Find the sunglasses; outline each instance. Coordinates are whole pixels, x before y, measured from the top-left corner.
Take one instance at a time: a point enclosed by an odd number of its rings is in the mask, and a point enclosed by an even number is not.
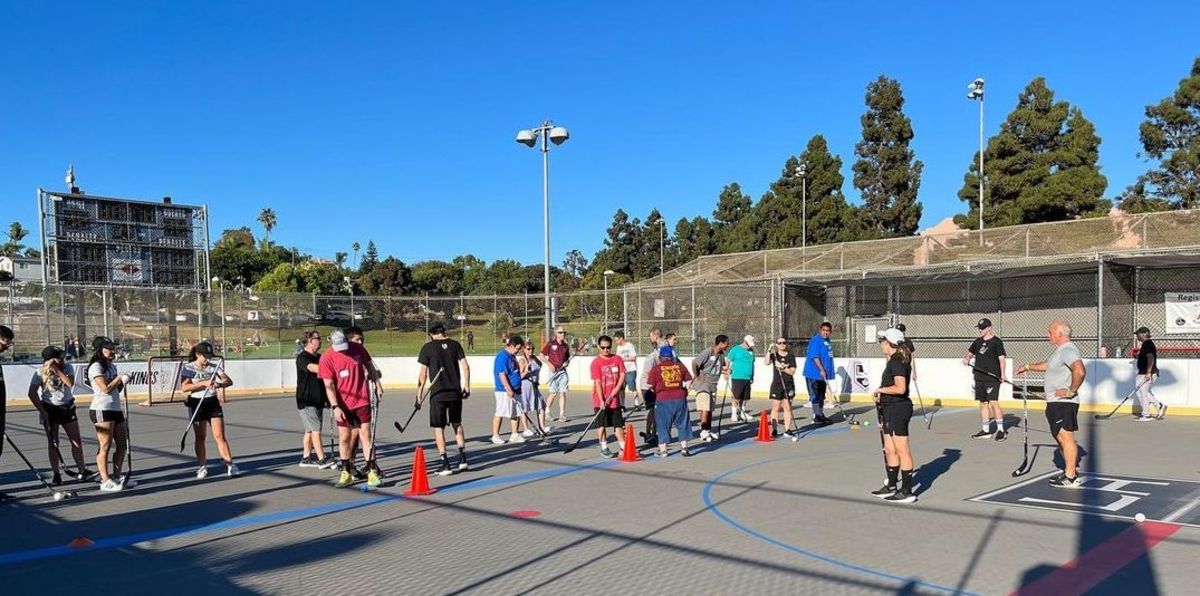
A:
[[[784,341],[780,341],[775,343],[777,344],[775,345],[788,345],[788,342]]]
[[[555,334],[558,335],[565,335],[565,331],[556,331]]]
[[[601,350],[611,350],[611,345],[603,345],[598,347]]]

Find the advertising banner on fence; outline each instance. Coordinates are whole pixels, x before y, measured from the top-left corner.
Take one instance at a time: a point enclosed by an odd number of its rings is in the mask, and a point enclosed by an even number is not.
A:
[[[1200,292],[1165,292],[1164,296],[1165,308],[1165,333],[1170,334],[1200,334]]]

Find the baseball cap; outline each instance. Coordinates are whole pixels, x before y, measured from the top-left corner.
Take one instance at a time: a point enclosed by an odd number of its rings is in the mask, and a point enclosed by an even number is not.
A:
[[[1145,326],[1141,326],[1134,332],[1137,334],[1150,334],[1151,332],[1149,328]]]
[[[906,325],[902,323],[895,324],[895,328],[904,333],[906,333],[907,332]]]
[[[345,334],[341,331],[336,330],[330,333],[329,340],[334,351],[344,351],[348,349],[349,344]]]
[[[755,339],[753,335],[744,335],[743,342],[753,348],[755,344]]]
[[[893,345],[898,346],[904,343],[905,337],[903,332],[896,328],[891,328],[878,332],[877,335],[879,339],[884,339]]]
[[[55,346],[46,346],[41,353],[43,361],[47,361],[53,359],[58,359],[63,357],[63,351]]]
[[[195,350],[197,354],[203,355],[207,358],[213,356],[214,352],[213,346],[208,342],[200,342],[195,346]]]
[[[93,350],[97,351],[103,348],[107,348],[112,349],[116,347],[116,345],[110,338],[103,336],[96,336],[92,343]]]
[[[670,346],[662,346],[659,350],[659,354],[660,358],[675,358],[675,350]]]
[[[977,323],[976,327],[981,330],[986,329],[993,326],[992,322],[987,318],[981,318]]]

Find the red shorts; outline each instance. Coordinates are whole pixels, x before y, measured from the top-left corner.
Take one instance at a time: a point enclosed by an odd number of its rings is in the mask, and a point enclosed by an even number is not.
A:
[[[337,426],[345,428],[358,428],[371,422],[371,409],[369,405],[365,405],[355,408],[349,408],[344,404],[339,404],[339,409],[344,413],[344,419],[337,422]]]

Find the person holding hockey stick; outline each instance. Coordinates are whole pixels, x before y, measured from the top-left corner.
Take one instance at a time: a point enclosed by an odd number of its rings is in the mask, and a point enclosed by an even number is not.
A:
[[[534,349],[534,345],[530,342],[526,342],[518,356],[518,363],[521,371],[522,379],[521,384],[522,408],[528,416],[528,420],[533,422],[540,431],[536,433],[528,428],[528,422],[525,423],[527,432],[522,433],[526,438],[538,435],[548,434],[552,429],[548,422],[547,404],[540,390],[540,372],[544,365]]]
[[[567,394],[569,390],[569,380],[568,373],[565,367],[571,356],[571,350],[566,338],[566,331],[561,325],[555,328],[554,336],[542,347],[541,354],[546,357],[546,363],[549,374],[548,387],[549,395],[547,409],[552,408],[557,398],[559,404],[557,422],[567,422],[565,413]]]
[[[219,366],[213,361],[214,353],[212,345],[206,341],[195,345],[188,354],[189,361],[180,369],[181,390],[189,396],[185,401],[192,424],[194,447],[198,465],[196,477],[201,480],[208,476],[206,444],[207,431],[211,428],[211,433],[221,458],[226,467],[226,476],[231,477],[239,476],[240,471],[234,460],[225,432],[223,405],[227,402],[224,389],[232,385],[232,381],[224,370],[224,361]]]
[[[766,360],[772,371],[772,381],[769,394],[772,406],[771,413],[771,433],[772,439],[778,437],[777,425],[781,409],[785,436],[792,437],[794,423],[792,409],[793,398],[795,397],[795,375],[798,368],[795,355],[789,352],[789,341],[783,336],[776,338],[774,345],[768,352]]]
[[[824,415],[824,405],[828,389],[828,382],[834,378],[834,362],[832,352],[832,344],[830,338],[832,334],[832,324],[824,321],[819,327],[818,331],[810,340],[806,349],[803,373],[813,414],[814,423],[825,425],[833,422]]]
[[[616,457],[617,453],[608,449],[608,429],[612,428],[617,439],[619,450],[623,450],[626,439],[621,399],[625,369],[621,358],[613,353],[613,342],[610,336],[601,335],[597,343],[600,354],[593,359],[590,370],[593,381],[592,401],[594,413],[598,418],[596,425],[602,456],[608,458]]]
[[[1167,406],[1157,399],[1152,392],[1152,388],[1159,375],[1159,370],[1157,366],[1157,351],[1155,343],[1151,339],[1151,333],[1148,327],[1142,326],[1136,330],[1135,337],[1140,343],[1135,362],[1139,383],[1137,391],[1138,400],[1141,406],[1141,415],[1134,420],[1142,421],[1162,420],[1166,416]],[[1151,415],[1151,405],[1155,407],[1156,413]]]
[[[48,451],[52,472],[52,483],[55,487],[61,484],[60,466],[65,464],[58,446],[59,427],[65,431],[71,444],[73,458],[78,472],[66,472],[78,480],[89,480],[93,473],[86,469],[73,392],[75,371],[72,366],[65,363],[65,355],[60,348],[49,346],[42,351],[43,364],[31,378],[28,394],[29,399],[37,410],[48,442]]]
[[[729,375],[729,365],[725,355],[729,345],[729,339],[725,334],[716,336],[713,346],[702,351],[692,362],[692,374],[695,379],[692,386],[696,393],[695,400],[700,417],[700,439],[706,443],[719,439],[718,433],[712,429],[712,422],[716,404],[716,398],[720,377]]]
[[[323,382],[327,399],[333,411],[338,430],[340,463],[342,470],[336,483],[336,488],[346,488],[355,482],[351,437],[356,437],[361,444],[366,462],[368,487],[377,487],[382,484],[381,475],[374,458],[371,433],[372,410],[371,405],[371,384],[375,383],[377,393],[381,399],[383,393],[369,352],[359,343],[349,341],[344,331],[333,331],[329,338],[332,349],[322,353],[318,368],[318,376]]]
[[[122,478],[122,467],[125,463],[128,446],[128,422],[122,408],[122,389],[130,380],[129,374],[119,374],[113,360],[115,356],[115,345],[110,338],[100,336],[93,340],[93,353],[87,369],[87,375],[92,387],[93,395],[89,414],[95,426],[98,448],[96,459],[97,468],[100,478],[100,491],[115,492],[136,486],[136,481],[129,478]],[[112,451],[112,474],[109,473],[108,459]]]
[[[886,466],[887,484],[871,494],[893,503],[913,503],[918,499],[913,491],[913,475],[914,465],[909,438],[909,423],[913,414],[913,404],[909,396],[911,376],[911,354],[908,350],[903,333],[894,327],[878,333],[880,347],[886,361],[879,388],[873,394],[880,415]]]
[[[999,402],[1001,385],[1006,379],[1006,355],[1004,343],[994,332],[990,319],[981,317],[976,326],[979,334],[969,347],[962,360],[963,365],[972,366],[974,370],[975,399],[979,402],[982,429],[970,438],[982,439],[993,438],[999,442],[1007,437],[1004,425],[1003,412]],[[995,430],[991,429],[994,420]]]
[[[450,475],[456,471],[468,471],[469,465],[465,449],[465,432],[462,422],[463,401],[470,396],[470,368],[462,345],[447,336],[445,326],[439,323],[430,326],[429,341],[421,348],[418,358],[419,366],[416,397],[418,408],[420,397],[424,393],[426,382],[436,376],[428,390],[429,418],[439,456],[440,465],[436,473],[442,476]],[[452,468],[448,457],[444,429],[448,424],[453,429],[458,452],[457,468]]]
[[[1046,402],[1045,413],[1051,433],[1058,444],[1064,459],[1064,473],[1051,479],[1049,485],[1058,488],[1077,488],[1083,485],[1078,475],[1078,447],[1074,434],[1078,431],[1079,391],[1086,378],[1086,369],[1079,351],[1072,341],[1072,330],[1069,324],[1062,320],[1054,320],[1047,330],[1048,341],[1056,348],[1049,360],[1020,366],[1013,373],[1021,375],[1027,371],[1045,372],[1044,382]]]
[[[730,364],[730,376],[732,387],[732,405],[731,422],[755,422],[756,418],[745,408],[751,398],[751,388],[753,383],[755,358],[753,351],[755,344],[755,336],[747,334],[743,337],[743,342],[729,350],[728,357]]]

